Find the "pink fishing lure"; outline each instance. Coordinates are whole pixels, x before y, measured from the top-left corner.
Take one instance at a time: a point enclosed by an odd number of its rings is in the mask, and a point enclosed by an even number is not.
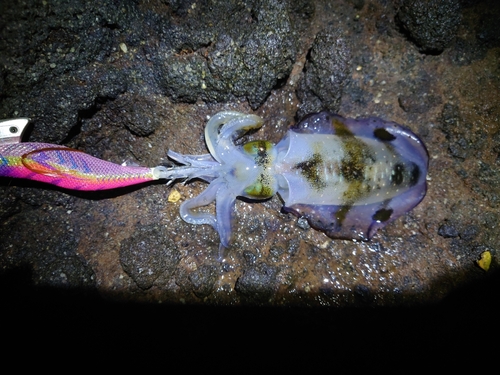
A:
[[[118,188],[159,179],[164,167],[151,168],[132,166],[124,166],[105,161],[89,155],[77,150],[57,145],[42,143],[20,143],[22,134],[28,123],[28,119],[0,120],[0,176],[4,177],[21,178],[39,181],[72,190],[102,190]]]

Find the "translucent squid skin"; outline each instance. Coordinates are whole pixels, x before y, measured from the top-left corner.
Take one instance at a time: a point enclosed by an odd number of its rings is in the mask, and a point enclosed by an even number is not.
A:
[[[230,245],[235,201],[238,196],[256,199],[267,199],[278,193],[284,203],[283,210],[306,219],[312,227],[325,232],[331,238],[370,240],[378,229],[415,207],[425,197],[428,162],[428,153],[421,139],[407,128],[395,123],[376,118],[350,119],[328,112],[311,114],[290,129],[277,146],[268,141],[252,141],[242,145],[235,145],[235,141],[249,130],[262,127],[262,119],[258,116],[229,111],[216,114],[208,121],[205,131],[206,141],[210,154],[200,155],[183,155],[169,151],[168,156],[184,166],[171,168],[161,177],[173,180],[199,178],[209,182],[207,189],[197,196],[184,202],[180,208],[180,215],[187,222],[193,224],[210,224],[219,234],[222,248]],[[194,211],[198,207],[207,205],[216,202],[216,214]]]

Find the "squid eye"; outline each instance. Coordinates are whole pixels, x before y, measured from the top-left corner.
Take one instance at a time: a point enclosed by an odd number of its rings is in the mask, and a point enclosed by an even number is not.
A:
[[[264,184],[260,181],[258,181],[253,184],[247,187],[244,191],[247,195],[248,197],[253,198],[260,199],[264,199],[272,197],[274,193],[273,189],[268,185]]]
[[[265,158],[273,147],[272,143],[268,141],[259,140],[257,141],[253,141],[246,143],[243,147],[244,151],[248,154],[257,158]]]

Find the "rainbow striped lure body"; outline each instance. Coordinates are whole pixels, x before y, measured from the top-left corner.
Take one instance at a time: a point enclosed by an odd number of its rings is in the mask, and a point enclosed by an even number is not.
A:
[[[138,184],[159,179],[165,167],[160,166],[153,168],[120,165],[99,159],[77,150],[57,145],[42,143],[20,142],[24,130],[29,120],[25,118],[20,118],[0,121],[0,177],[23,178],[47,183],[68,189],[90,191],[112,189]]]

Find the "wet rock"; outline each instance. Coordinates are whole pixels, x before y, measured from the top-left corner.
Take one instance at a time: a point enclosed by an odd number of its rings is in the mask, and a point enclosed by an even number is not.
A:
[[[473,1],[468,2],[462,1],[462,5],[465,9],[461,28],[468,31],[460,35],[453,44],[450,50],[451,61],[458,66],[463,66],[472,64],[475,60],[481,60],[485,58],[489,49],[500,46],[500,32],[498,28],[498,19],[500,19],[500,2],[493,0],[488,0],[479,2]]]
[[[0,101],[0,118],[23,116],[32,118],[34,125],[30,140],[57,143],[68,141],[68,135],[79,133],[82,118],[88,118],[98,111],[103,103],[114,100],[128,90],[138,93],[167,93],[173,100],[193,102],[201,99],[212,102],[228,100],[232,98],[246,98],[254,108],[261,104],[275,86],[289,75],[296,53],[296,35],[293,31],[287,4],[273,0],[262,0],[242,4],[236,1],[220,2],[203,2],[196,7],[190,2],[176,2],[172,8],[165,6],[162,12],[152,12],[140,8],[133,0],[118,4],[77,1],[45,6],[41,3],[13,7],[2,5],[0,24],[6,25],[0,39],[0,72],[2,91],[10,93]],[[125,118],[128,128],[136,134],[142,136],[151,134],[157,126],[151,120],[142,118],[137,111],[131,111]],[[29,27],[34,23],[40,24],[37,28]]]
[[[373,294],[368,286],[360,284],[356,286],[353,292],[354,302],[355,300],[354,305],[357,306],[370,305],[374,298]]]
[[[284,80],[291,70],[296,51],[296,45],[286,3],[272,0],[250,1],[244,5],[236,1],[219,2],[215,7],[211,2],[203,3],[191,11],[176,31],[180,36],[177,43],[173,45],[174,53],[167,51],[159,51],[155,62],[160,70],[159,84],[171,98],[177,101],[195,102],[199,98],[210,102],[227,100],[237,97],[245,97],[253,108],[258,107],[270,93],[280,80]]]
[[[90,289],[95,286],[94,273],[91,267],[77,252],[78,236],[73,230],[68,230],[68,213],[63,207],[53,207],[47,206],[51,209],[33,208],[26,208],[4,223],[0,232],[0,260],[1,270],[15,266],[24,265],[29,267],[33,274],[33,282],[38,285],[47,286],[54,286],[77,289]],[[19,231],[30,235],[18,236]],[[23,251],[14,251],[20,247]]]
[[[417,46],[421,52],[433,54],[439,54],[448,46],[455,36],[457,30],[461,20],[460,0],[409,0],[402,1],[396,19],[401,28]]]
[[[451,61],[458,66],[464,66],[469,65],[474,61],[483,59],[486,56],[487,48],[478,44],[475,40],[472,41],[459,38],[458,37],[450,52]]]
[[[482,194],[490,203],[493,207],[497,207],[500,203],[500,192],[499,188],[500,184],[500,172],[497,166],[494,166],[488,163],[483,161],[478,162],[479,167],[473,171],[473,176],[475,183],[472,188],[476,192]]]
[[[280,246],[277,245],[270,248],[269,253],[269,260],[272,262],[276,262],[280,259],[283,254],[285,254],[286,250],[284,247]]]
[[[419,114],[424,113],[441,104],[442,100],[440,96],[433,93],[433,81],[427,72],[420,70],[416,77],[412,79],[406,77],[398,82],[398,86],[400,87],[401,93],[398,98],[398,105],[406,112]]]
[[[36,207],[47,206],[45,207],[57,206],[62,207],[67,210],[72,210],[75,201],[75,197],[69,194],[60,193],[62,189],[54,188],[52,191],[52,186],[48,187],[46,184],[40,183],[31,184],[29,181],[21,180],[15,180],[15,182],[19,187],[10,190],[8,193],[12,194],[18,198],[20,202],[31,207]],[[31,187],[26,190],[25,186]]]
[[[360,10],[364,7],[365,3],[365,0],[349,0],[350,4],[351,2],[352,4],[356,10]]]
[[[475,264],[476,260],[480,258],[481,254],[485,251],[491,251],[491,248],[482,244],[475,243],[474,241],[470,242],[462,239],[460,237],[451,239],[450,247],[450,251],[456,256],[457,256],[457,260],[460,264],[467,265]]]
[[[3,2],[0,23],[8,26],[2,32],[0,42],[2,74],[5,78],[4,88],[9,92],[9,96],[0,102],[0,118],[20,116],[34,118],[34,128],[30,140],[59,143],[66,138],[71,129],[78,125],[79,114],[95,106],[97,98],[114,98],[127,87],[127,73],[119,69],[105,64],[117,43],[118,25],[125,21],[119,17],[125,15],[111,3],[105,6],[81,1],[73,1],[50,6],[39,3],[27,5],[6,6]],[[30,27],[34,23],[38,24],[36,28]],[[41,18],[45,22],[37,22]],[[10,41],[6,44],[5,37]]]
[[[438,235],[439,235],[445,238],[454,238],[459,236],[459,232],[458,231],[453,224],[446,223],[442,225],[441,225],[438,230]]]
[[[310,21],[314,15],[315,11],[315,2],[311,0],[301,0],[297,1],[291,1],[289,7],[291,13],[290,16],[296,19],[296,22],[306,21]]]
[[[169,0],[165,1],[176,15],[183,17],[187,15],[192,7],[192,1],[180,0]]]
[[[300,118],[309,113],[318,112],[324,110],[338,111],[343,87],[349,72],[351,56],[350,47],[348,41],[336,30],[322,30],[316,37],[304,69],[304,75],[299,84],[297,94],[301,102],[297,116]]]
[[[458,106],[448,103],[444,105],[441,116],[440,125],[441,129],[449,141],[448,152],[455,158],[461,161],[474,160],[473,167],[465,170],[461,169],[456,172],[464,179],[468,179],[473,191],[480,194],[486,198],[492,207],[497,207],[500,203],[500,192],[497,190],[500,185],[500,173],[496,167],[486,160],[492,152],[494,160],[498,158],[496,151],[498,149],[497,138],[499,137],[494,134],[491,138],[488,133],[486,127],[480,121],[472,124],[463,119]]]
[[[398,102],[400,106],[405,112],[414,113],[424,113],[428,111],[432,108],[438,106],[441,102],[441,97],[435,95],[423,93],[419,90],[415,92],[408,95],[402,95],[398,98]],[[422,93],[424,95],[418,95]]]
[[[492,140],[493,145],[492,150],[496,155],[496,160],[495,160],[497,163],[500,162],[500,130],[493,135]]]
[[[105,115],[107,121],[117,127],[119,127],[123,125],[133,133],[141,137],[151,135],[161,124],[161,119],[156,115],[159,111],[158,105],[151,98],[129,93],[120,96],[117,100],[111,101],[107,107]]]
[[[467,225],[460,233],[460,237],[465,241],[471,241],[475,239],[476,238],[479,231],[479,229],[477,225]]]
[[[94,273],[91,267],[87,265],[77,256],[71,256],[69,257],[62,257],[59,259],[48,264],[41,269],[37,270],[37,274],[41,277],[43,281],[41,284],[45,286],[72,288],[88,288],[89,286],[94,284]]]
[[[277,267],[270,266],[263,262],[260,262],[246,269],[241,277],[238,278],[235,285],[235,290],[244,297],[247,301],[252,303],[265,302],[273,295],[277,286],[277,279],[276,279],[278,271]]]
[[[244,250],[242,255],[246,263],[250,265],[254,265],[257,259],[257,256],[252,252],[248,250]]]
[[[139,226],[132,235],[121,243],[120,250],[120,262],[124,270],[135,282],[141,289],[145,290],[151,288],[156,280],[161,276],[168,277],[172,274],[180,259],[180,254],[175,243],[169,238],[166,230],[161,226],[154,224],[153,225]]]
[[[19,212],[22,208],[22,205],[18,202],[18,198],[13,193],[12,195],[11,189],[6,188],[2,186],[0,189],[0,220],[4,220]]]
[[[478,30],[476,35],[477,39],[489,48],[500,47],[500,31],[498,27],[498,21],[500,18],[500,3],[494,0],[492,1],[487,1],[486,4],[488,11],[481,15],[480,21],[478,23]]]
[[[449,146],[448,150],[453,157],[463,160],[469,157],[473,154],[477,157],[482,153],[487,137],[484,130],[462,120],[459,108],[457,105],[446,103],[443,107],[440,123],[441,129],[449,140]]]
[[[203,265],[198,268],[192,273],[188,277],[193,287],[193,292],[197,297],[202,298],[209,296],[213,292],[216,281],[218,277],[217,267],[210,265]]]

